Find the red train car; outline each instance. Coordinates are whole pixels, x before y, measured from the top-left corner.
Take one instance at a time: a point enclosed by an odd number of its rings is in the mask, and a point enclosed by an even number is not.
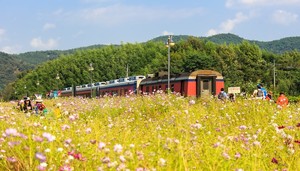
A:
[[[201,97],[209,96],[218,94],[220,91],[220,89],[224,87],[224,81],[223,77],[219,72],[211,70],[199,70],[189,73],[184,73],[176,75],[171,75],[170,82],[170,89],[172,92],[179,93],[184,96]],[[145,79],[141,81],[140,86],[140,90],[144,93],[151,93],[155,91],[160,90],[166,91],[168,82],[168,78],[166,74],[159,74],[155,77]]]
[[[91,88],[88,84],[74,87],[68,87],[61,91],[61,96],[74,96],[91,97],[91,92],[94,92],[96,96],[112,95],[113,96],[123,96],[127,94],[136,94],[140,92],[149,94],[155,92],[159,90],[166,91],[168,82],[168,77],[166,73],[160,73],[155,77],[147,78],[141,75],[139,76],[133,76],[126,78],[122,78],[105,82],[101,82],[101,84],[94,84]],[[170,90],[175,93],[179,93],[184,96],[201,97],[209,96],[218,94],[220,91],[220,89],[224,87],[224,81],[223,77],[219,72],[211,70],[199,70],[189,73],[184,73],[176,75],[171,75],[170,82]]]

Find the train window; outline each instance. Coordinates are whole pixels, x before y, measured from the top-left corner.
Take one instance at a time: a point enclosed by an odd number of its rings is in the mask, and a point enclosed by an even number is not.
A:
[[[146,86],[146,92],[149,92],[149,86]]]
[[[161,89],[161,85],[159,85],[159,91]]]
[[[209,80],[203,80],[203,89],[208,90],[209,88]]]
[[[171,92],[174,92],[174,84],[171,84]]]

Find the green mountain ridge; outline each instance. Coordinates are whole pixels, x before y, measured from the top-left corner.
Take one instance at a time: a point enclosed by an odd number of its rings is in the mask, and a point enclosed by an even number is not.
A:
[[[18,78],[20,74],[22,74],[34,69],[44,62],[58,58],[60,56],[64,56],[75,53],[79,51],[91,49],[98,49],[103,47],[112,46],[120,46],[118,45],[100,45],[94,45],[83,47],[66,50],[57,50],[39,51],[27,52],[13,55],[0,52],[0,90],[4,88],[4,86]],[[278,54],[282,54],[286,52],[296,50],[300,51],[300,37],[291,37],[283,38],[279,40],[270,41],[266,42],[253,40],[247,40],[236,35],[228,33],[229,34],[220,34],[212,36],[206,37],[198,37],[186,35],[177,35],[173,36],[173,42],[185,41],[192,37],[209,42],[209,41],[218,44],[239,44],[245,41],[249,42],[254,43],[260,47],[260,48],[272,53]],[[164,42],[167,40],[167,36],[160,36],[145,42]]]

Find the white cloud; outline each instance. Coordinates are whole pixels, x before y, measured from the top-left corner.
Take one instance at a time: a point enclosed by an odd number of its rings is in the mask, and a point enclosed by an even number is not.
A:
[[[272,16],[273,21],[279,24],[285,25],[289,25],[297,21],[298,17],[298,15],[296,14],[281,10],[278,10],[274,12]]]
[[[229,19],[221,23],[221,26],[220,24],[219,29],[210,29],[207,33],[207,34],[205,35],[210,36],[220,33],[226,33],[230,32],[234,29],[236,25],[250,18],[252,16],[250,15],[248,16],[243,14],[243,13],[240,12],[236,14],[234,19]]]
[[[251,7],[260,6],[266,6],[283,5],[300,5],[300,0],[227,0],[226,3],[226,7],[232,7],[237,6],[235,7],[247,6]]]
[[[172,32],[164,31],[163,30],[162,35],[174,35],[174,33]]]
[[[46,30],[52,29],[56,28],[56,25],[52,23],[46,23],[45,25],[44,23],[43,29]]]
[[[180,9],[176,10],[168,9],[152,9],[147,7],[139,6],[126,6],[117,4],[110,6],[97,8],[87,9],[80,11],[80,17],[87,21],[104,24],[109,25],[113,25],[130,21],[135,21],[139,20],[148,21],[155,21],[161,19],[167,20],[170,19],[180,19],[202,14],[202,9],[198,8],[190,9]]]
[[[31,46],[35,48],[45,50],[52,49],[58,45],[58,41],[54,39],[51,38],[46,41],[44,41],[39,37],[37,38],[33,38],[30,43]]]
[[[19,53],[20,49],[21,49],[20,46],[16,45],[17,46],[5,46],[0,48],[0,51],[10,54],[15,54]]]

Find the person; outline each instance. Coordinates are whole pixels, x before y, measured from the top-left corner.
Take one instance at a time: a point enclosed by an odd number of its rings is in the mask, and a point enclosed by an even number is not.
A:
[[[265,99],[264,93],[262,89],[261,90],[261,85],[259,84],[258,83],[257,87],[256,91],[255,89],[252,95],[252,97],[254,97],[256,99]]]
[[[225,91],[224,92],[224,88],[219,89],[221,90],[218,95],[218,99],[222,100],[226,100],[227,99],[227,95]]]
[[[279,97],[277,99],[276,104],[277,104],[279,108],[283,108],[287,106],[288,104],[288,99],[283,92],[280,92]]]
[[[259,84],[263,93],[264,97],[264,99],[265,99],[267,95],[267,91],[264,87],[262,83]]]
[[[23,99],[19,101],[17,105],[17,109],[21,111],[23,111],[24,105],[24,100]]]
[[[31,112],[33,108],[32,107],[31,101],[29,97],[25,97],[24,99],[24,103],[23,108],[24,113],[28,113],[29,112],[30,113]]]
[[[56,118],[61,118],[62,114],[61,116],[61,105],[63,104],[59,103],[58,103],[54,106],[57,108],[54,109],[54,113]]]
[[[243,88],[241,93],[239,94],[245,99],[247,99],[247,94],[245,89]]]
[[[34,101],[36,102],[35,107],[35,111],[36,115],[41,114],[41,115],[45,115],[47,112],[46,106],[42,103],[43,101],[41,97],[42,96],[37,96],[36,100]]]
[[[266,100],[267,100],[271,102],[273,101],[272,96],[273,95],[272,91],[270,91],[267,93]]]
[[[235,95],[232,93],[229,94],[229,99],[231,102],[235,102]]]

